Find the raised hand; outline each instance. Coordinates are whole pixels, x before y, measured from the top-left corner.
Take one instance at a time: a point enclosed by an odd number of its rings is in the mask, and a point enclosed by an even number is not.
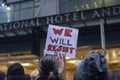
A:
[[[58,72],[61,73],[62,73],[62,72],[64,68],[64,58],[63,54],[59,53],[57,53],[58,65]]]

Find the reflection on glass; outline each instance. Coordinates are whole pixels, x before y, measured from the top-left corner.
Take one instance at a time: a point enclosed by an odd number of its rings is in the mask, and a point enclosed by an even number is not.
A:
[[[10,13],[10,21],[14,21],[13,15],[13,11],[8,12]]]
[[[84,5],[83,0],[65,0],[67,1],[63,0],[65,1],[61,0],[60,1],[60,13],[70,12],[83,10],[84,9]]]
[[[89,9],[90,9],[89,5],[87,4],[85,4],[86,8]]]
[[[104,0],[105,6],[110,6],[115,5],[115,0]]]
[[[70,12],[75,11],[79,11],[84,9],[84,4],[83,0],[73,0],[75,1],[71,0],[68,2],[68,11]]]
[[[8,4],[6,7],[6,11],[10,11],[11,9],[11,8]]]
[[[96,2],[94,2],[94,7],[97,8],[98,6]]]
[[[35,9],[40,6],[35,4],[37,3],[38,4],[37,2],[40,2],[40,0],[35,0],[35,3],[34,1],[30,1],[17,3],[10,4],[8,5],[9,4],[2,6],[0,6],[0,23],[8,22],[21,20],[25,19],[29,19],[34,17],[33,13],[38,13],[33,11],[38,11],[33,9]],[[30,5],[25,5],[28,4]]]
[[[14,6],[14,10],[19,10],[20,8],[20,3],[18,3],[14,4],[15,8]]]
[[[102,0],[93,0],[94,8],[97,8],[102,7],[103,3],[102,5]]]
[[[20,11],[15,11],[14,14],[14,20],[16,21],[20,19],[20,15],[19,17],[20,13]]]
[[[20,16],[21,20],[28,19],[32,18],[32,10],[33,12],[32,8],[28,9],[21,10]]]
[[[63,2],[61,1],[59,5],[59,9],[60,7],[59,12],[62,13],[66,13],[67,11],[67,1]]]
[[[120,5],[120,0],[116,0],[116,4],[119,5]]]
[[[83,0],[85,7],[85,9],[92,9],[93,7],[93,0]]]
[[[28,8],[33,7],[33,1],[27,1],[29,2],[25,2],[21,4],[21,8]],[[28,4],[30,5],[25,5]]]
[[[40,4],[40,0],[35,0],[35,1],[34,5],[39,6]]]
[[[35,7],[34,10],[34,17],[39,17],[40,12],[39,14],[40,11],[38,10],[40,10],[39,7]]]
[[[9,22],[10,20],[10,13],[7,9],[7,6],[5,4],[4,6],[0,6],[0,23]]]
[[[60,13],[71,12],[75,11],[79,11],[89,9],[98,8],[103,6],[103,4],[102,0],[67,0],[65,1],[61,0],[60,3]]]
[[[5,13],[0,13],[0,17],[1,15],[0,19],[0,23],[8,22],[7,21],[7,14]]]

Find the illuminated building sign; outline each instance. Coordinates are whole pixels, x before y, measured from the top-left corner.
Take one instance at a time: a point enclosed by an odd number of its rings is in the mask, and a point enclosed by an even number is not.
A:
[[[36,27],[40,27],[45,26],[49,24],[57,24],[68,23],[77,21],[86,20],[92,19],[103,18],[115,16],[119,16],[120,14],[120,5],[116,5],[116,6],[107,7],[103,8],[94,9],[81,11],[68,13],[55,15],[43,17],[37,18],[26,20],[18,21],[7,23],[0,24],[0,30],[1,32],[4,31],[16,30],[21,29]]]

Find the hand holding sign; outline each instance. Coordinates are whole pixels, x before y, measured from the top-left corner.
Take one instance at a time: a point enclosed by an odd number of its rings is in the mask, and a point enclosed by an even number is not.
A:
[[[61,26],[57,27],[59,26],[49,25],[48,30],[46,42],[46,45],[45,49],[48,55],[49,54],[54,54],[55,51],[59,52],[66,55],[66,56],[71,57],[75,57],[76,50],[77,40],[78,34],[78,30],[76,29],[65,27],[59,27]]]
[[[62,72],[64,68],[64,58],[63,54],[55,52],[55,55],[57,55],[58,65],[58,72],[61,73],[62,73]]]

